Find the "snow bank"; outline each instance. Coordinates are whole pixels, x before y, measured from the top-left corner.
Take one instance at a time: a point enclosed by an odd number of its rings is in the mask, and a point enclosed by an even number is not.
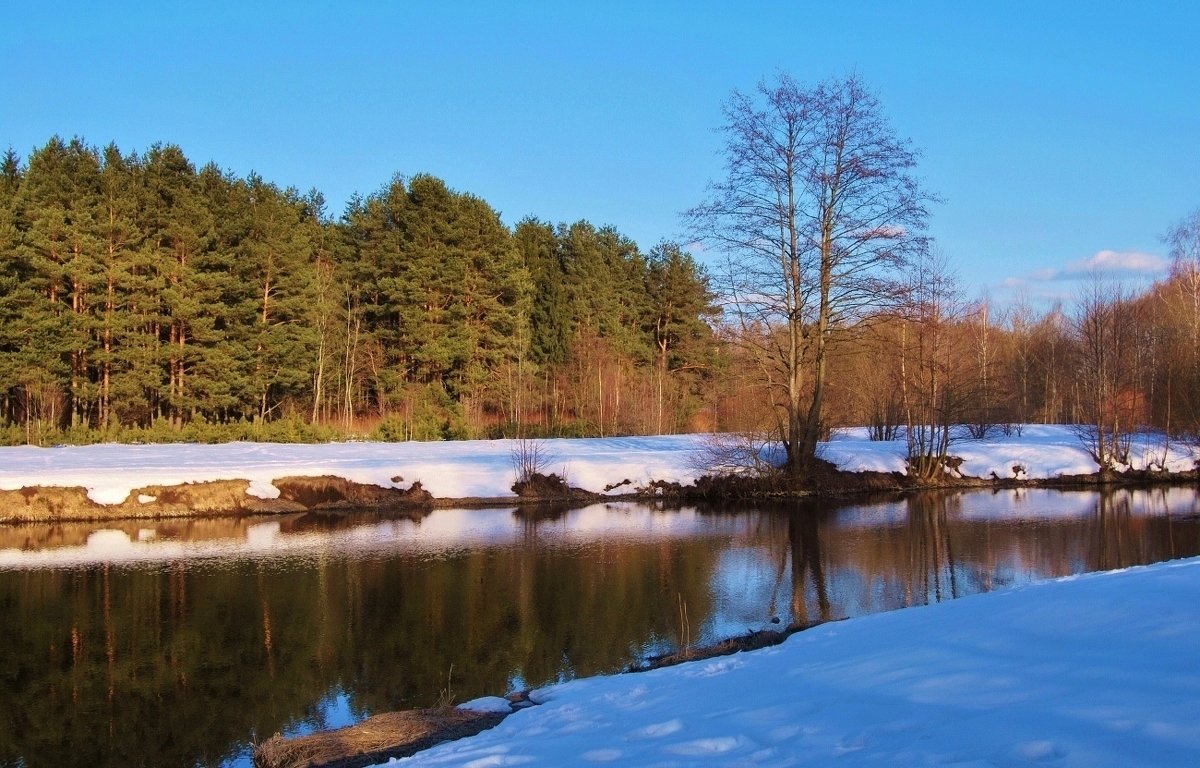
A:
[[[103,504],[120,504],[137,488],[219,480],[250,480],[250,495],[272,499],[280,494],[271,482],[281,477],[335,475],[357,483],[406,488],[416,481],[438,498],[514,497],[511,486],[515,479],[512,460],[517,440],[383,443],[363,442],[308,445],[252,443],[212,445],[187,444],[62,446],[50,448],[0,447],[0,490],[15,490],[25,487],[85,487],[91,500]],[[704,439],[698,436],[542,440],[547,470],[565,475],[570,483],[599,493],[607,486],[627,479],[637,486],[657,479],[689,483],[695,479],[692,459]],[[615,492],[631,490],[626,485]]]
[[[1060,425],[1024,425],[1010,435],[999,434],[983,439],[957,439],[951,444],[950,453],[963,459],[960,471],[966,476],[1014,478],[1014,466],[1021,466],[1021,479],[1042,479],[1095,473],[1099,469],[1072,428]],[[904,439],[882,442],[870,442],[865,429],[837,430],[832,440],[819,446],[819,455],[847,471],[904,472],[906,467],[906,445]],[[1175,472],[1193,470],[1198,454],[1191,446],[1180,443],[1165,444],[1163,436],[1156,434],[1140,434],[1133,437],[1129,469],[1144,470],[1164,459],[1168,470]]]
[[[0,448],[0,491],[38,486],[86,488],[93,502],[119,504],[137,488],[219,480],[249,480],[251,494],[264,498],[279,496],[273,480],[288,476],[336,475],[357,483],[406,488],[417,481],[438,498],[511,497],[514,474],[512,460],[517,440],[385,443],[363,442],[310,445],[242,443],[218,445],[172,444]],[[704,453],[707,435],[540,440],[548,471],[565,474],[571,484],[596,492],[628,479],[635,487],[656,480],[690,483],[704,470],[697,465]],[[1097,467],[1070,428],[1059,426],[1025,426],[1020,435],[954,443],[952,453],[963,458],[962,473],[979,477],[1013,477],[1013,465],[1023,466],[1025,479],[1092,473]],[[870,442],[862,429],[838,431],[833,440],[820,446],[820,455],[847,470],[905,471],[905,442]],[[1173,444],[1167,452],[1158,436],[1135,437],[1133,469],[1142,469],[1165,455],[1170,470],[1192,470],[1197,457],[1191,447]],[[613,490],[617,493],[631,489],[628,485]]]
[[[792,637],[781,646],[639,674],[580,679],[534,692],[540,706],[516,712],[492,730],[390,764],[422,766],[577,765],[603,763],[630,765],[935,765],[1193,766],[1200,763],[1200,732],[1194,716],[1200,709],[1200,670],[1196,666],[1196,639],[1200,634],[1200,558],[1117,572],[1087,575],[825,625]]]

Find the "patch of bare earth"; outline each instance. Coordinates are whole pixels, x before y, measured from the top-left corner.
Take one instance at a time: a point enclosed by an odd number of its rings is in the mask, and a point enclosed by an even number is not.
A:
[[[442,742],[471,736],[495,726],[504,718],[504,714],[476,712],[447,707],[432,709],[411,710],[378,714],[354,726],[286,739],[278,734],[254,749],[253,760],[256,768],[358,768],[414,754]]]
[[[433,497],[416,482],[406,489],[357,483],[335,476],[278,478],[273,484],[281,492],[277,499],[264,499],[250,495],[248,480],[221,480],[165,486],[148,486],[136,489],[120,504],[106,505],[91,500],[83,487],[28,487],[17,490],[0,490],[0,522],[44,522],[164,518],[221,515],[268,514],[361,508],[386,509],[408,509],[429,507]]]

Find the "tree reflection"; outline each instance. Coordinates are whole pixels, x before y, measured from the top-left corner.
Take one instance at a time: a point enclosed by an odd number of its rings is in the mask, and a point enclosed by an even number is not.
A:
[[[958,598],[959,592],[952,527],[948,520],[951,504],[956,506],[962,496],[935,492],[920,492],[906,499],[909,532],[911,580],[907,591],[910,606],[914,602],[939,602],[947,597]]]
[[[324,558],[301,564],[247,562],[214,568],[180,562],[150,570],[97,567],[60,571],[0,572],[0,631],[8,640],[0,682],[0,761],[29,766],[101,765],[215,765],[248,737],[266,738],[289,724],[317,718],[312,706],[338,687],[350,693],[350,707],[360,715],[397,708],[433,705],[446,687],[456,700],[503,692],[514,678],[538,683],[617,670],[641,656],[647,646],[676,637],[677,600],[683,599],[693,616],[706,617],[713,611],[708,586],[716,552],[703,540],[597,542],[588,558],[571,549],[545,547],[534,537],[518,546],[430,556],[409,554],[377,559]]]
[[[513,534],[501,543],[423,548],[420,533],[393,548],[346,551],[307,550],[292,559],[248,557],[128,567],[104,565],[0,571],[0,634],[7,642],[0,664],[0,766],[217,765],[242,744],[302,723],[323,724],[326,704],[343,693],[352,716],[434,703],[447,687],[456,701],[506,691],[511,683],[537,685],[563,678],[618,670],[650,653],[673,649],[680,638],[680,606],[684,604],[697,642],[716,640],[696,628],[764,625],[781,601],[791,622],[803,624],[935,601],[1022,581],[1200,554],[1200,509],[1195,492],[1111,490],[1103,493],[921,494],[877,504],[699,515],[686,527],[659,525],[689,514],[623,507],[501,515]],[[88,530],[59,526],[43,529],[0,530],[0,542],[57,542],[69,547],[88,539]],[[633,537],[587,526],[608,515],[643,515]],[[345,522],[296,518],[280,525],[311,537]],[[244,521],[192,525],[195,536],[214,537],[248,529]],[[187,535],[184,524],[165,524],[173,537]]]
[[[799,624],[811,624],[817,621],[830,621],[833,617],[822,556],[820,514],[814,509],[803,509],[788,516],[788,537],[792,566],[792,621]],[[810,614],[808,594],[811,588],[817,604],[816,615]]]

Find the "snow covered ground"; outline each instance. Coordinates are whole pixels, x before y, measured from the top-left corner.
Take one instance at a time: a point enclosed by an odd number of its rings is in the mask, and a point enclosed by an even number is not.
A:
[[[1098,466],[1085,449],[1079,437],[1070,427],[1059,425],[1025,425],[1010,435],[997,434],[982,440],[961,439],[952,443],[949,454],[962,458],[961,472],[967,476],[989,478],[994,474],[1000,478],[1014,478],[1014,465],[1022,468],[1021,478],[1048,478],[1095,473]],[[848,471],[905,471],[905,441],[873,442],[869,440],[865,429],[838,430],[831,441],[818,448],[821,456]],[[1132,438],[1129,469],[1143,470],[1164,461],[1169,471],[1186,471],[1195,468],[1197,453],[1190,445],[1176,442],[1166,443],[1160,434],[1139,434]]]
[[[85,487],[91,500],[105,504],[121,504],[135,488],[217,480],[250,480],[250,494],[271,499],[280,494],[271,481],[280,477],[334,475],[359,483],[406,488],[416,481],[438,498],[516,497],[510,488],[515,479],[512,459],[517,440],[385,443],[363,442],[316,444],[233,443],[218,445],[183,444],[62,446],[50,448],[0,447],[0,489],[11,490],[32,486]],[[658,437],[541,440],[548,472],[565,473],[571,484],[597,491],[624,480],[643,485],[652,479],[670,479],[690,482],[696,473],[689,466],[702,438],[687,435]]]
[[[266,499],[279,496],[271,481],[286,476],[338,475],[354,482],[406,488],[415,480],[438,498],[509,497],[514,479],[512,460],[516,440],[386,443],[361,442],[306,445],[265,443],[65,446],[49,448],[0,447],[0,490],[39,486],[85,486],[91,499],[102,504],[120,504],[136,488],[216,480],[250,480],[250,493]],[[564,473],[571,484],[596,492],[628,479],[635,486],[658,480],[688,483],[704,472],[706,435],[544,440],[538,442],[546,457],[546,471]],[[1042,478],[1095,472],[1097,466],[1068,427],[1030,425],[1021,434],[955,442],[952,453],[963,458],[962,473],[979,477],[1012,477],[1014,464],[1024,468],[1023,478]],[[904,471],[904,441],[870,442],[864,430],[844,430],[820,447],[820,455],[847,470]],[[1165,449],[1160,437],[1140,436],[1135,439],[1132,467],[1140,469],[1165,456],[1172,471],[1192,469],[1197,458],[1191,447],[1176,443]],[[631,490],[625,485],[612,492]]]
[[[829,624],[798,634],[776,647],[644,673],[580,679],[534,692],[541,705],[514,713],[493,730],[392,763],[406,766],[619,765],[655,766],[934,765],[987,766],[1200,766],[1200,558],[1114,572],[1086,575]]]

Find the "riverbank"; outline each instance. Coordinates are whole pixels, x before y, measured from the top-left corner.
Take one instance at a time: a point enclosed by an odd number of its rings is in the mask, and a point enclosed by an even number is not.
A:
[[[493,728],[470,738],[443,744],[400,761],[399,765],[423,766],[524,764],[827,765],[1040,764],[1102,766],[1191,766],[1200,761],[1200,736],[1192,714],[1200,704],[1200,678],[1191,667],[1200,626],[1200,558],[1069,578],[818,626],[770,648],[641,673],[581,679],[531,692],[539,706],[516,711]]]
[[[504,505],[547,500],[544,496],[521,497],[512,489],[529,442],[500,440],[423,443],[334,443],[315,445],[236,443],[220,445],[176,444],[0,448],[0,522],[155,518],[223,514],[269,514],[358,507],[391,508]],[[585,503],[608,499],[689,497],[730,498],[756,494],[697,482],[703,477],[731,470],[726,462],[740,449],[710,435],[537,440],[537,470],[561,478],[569,493],[548,500]],[[1102,482],[1193,482],[1197,457],[1194,447],[1149,435],[1135,436],[1125,474],[1101,476],[1082,442],[1068,426],[1029,426],[980,440],[962,440],[951,446],[957,468],[940,484],[960,487],[1071,486]],[[863,430],[841,430],[818,451],[831,470],[815,492],[830,495],[899,490],[913,486],[905,476],[905,441],[870,441]],[[761,461],[779,460],[769,446],[753,448]]]
[[[410,756],[441,743],[469,737],[495,726],[513,712],[536,705],[529,691],[519,691],[502,698],[488,696],[457,706],[444,705],[433,708],[381,713],[351,726],[288,737],[277,734],[253,748],[253,761],[256,768],[363,768],[380,762]],[[690,647],[680,651],[653,657],[628,669],[627,673],[644,672],[776,646],[795,633],[818,624],[774,630],[754,631],[704,647]]]

